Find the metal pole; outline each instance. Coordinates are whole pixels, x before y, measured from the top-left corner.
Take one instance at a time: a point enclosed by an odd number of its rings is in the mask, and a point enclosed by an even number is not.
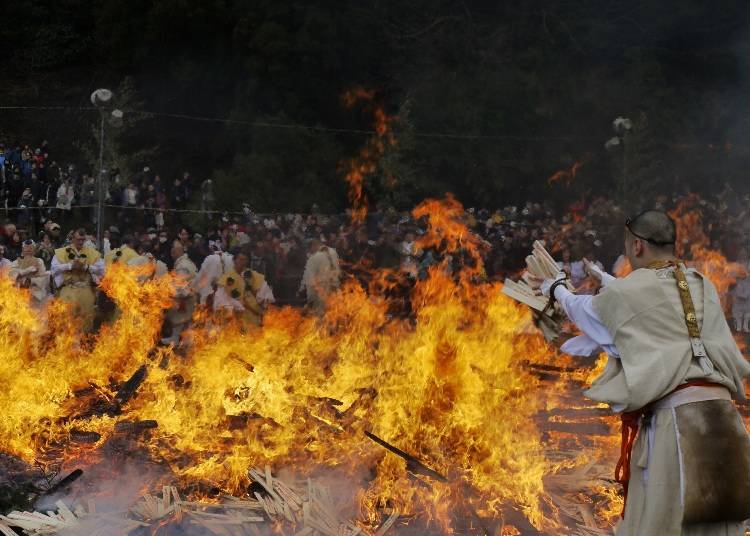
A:
[[[103,162],[104,140],[104,131],[105,117],[104,113],[100,111],[101,118],[100,135],[99,167],[98,182],[98,190],[97,213],[97,246],[101,252],[103,249],[102,234],[103,230],[102,212],[103,204],[103,179],[104,169]]]

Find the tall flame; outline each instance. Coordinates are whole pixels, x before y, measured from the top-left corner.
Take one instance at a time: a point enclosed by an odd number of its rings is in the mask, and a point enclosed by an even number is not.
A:
[[[716,249],[711,249],[710,239],[703,230],[703,211],[700,197],[696,194],[692,194],[680,199],[675,209],[670,212],[670,216],[674,219],[677,227],[677,242],[676,253],[678,257],[686,259],[713,282],[720,296],[724,299],[730,287],[735,284],[737,279],[746,273],[745,268],[740,264],[728,261],[724,255]]]
[[[66,307],[57,301],[48,306],[45,322],[28,306],[28,295],[0,277],[0,336],[6,348],[0,395],[0,449],[32,461],[52,456],[70,458],[74,435],[93,432],[102,437],[95,446],[117,434],[117,422],[155,420],[159,425],[138,439],[188,485],[202,482],[239,495],[247,489],[247,467],[266,464],[307,474],[322,470],[335,471],[350,481],[364,520],[375,522],[384,506],[415,514],[452,534],[454,517],[448,505],[498,519],[507,507],[519,508],[536,527],[555,527],[555,521],[542,512],[543,476],[549,468],[533,416],[543,404],[538,380],[521,365],[531,355],[546,356],[551,352],[539,336],[524,333],[531,320],[528,311],[501,295],[500,287],[437,265],[411,291],[412,319],[391,318],[387,296],[370,294],[353,280],[331,297],[324,317],[318,320],[291,308],[271,309],[261,329],[200,315],[190,335],[193,344],[184,356],[169,347],[155,349],[164,310],[170,303],[174,285],[172,278],[144,279],[125,267],[114,266],[101,286],[123,311],[118,320],[91,340],[82,340],[68,322]],[[470,274],[477,274],[481,242],[460,223],[461,205],[452,197],[427,201],[415,209],[415,216],[426,218],[428,231],[422,239],[443,254],[477,260],[463,264]],[[112,403],[128,378],[144,364],[148,373],[136,394],[112,411],[96,411]],[[409,453],[448,480],[443,483],[369,440],[366,431]]]
[[[396,144],[390,125],[396,118],[387,114],[382,103],[375,101],[375,92],[358,87],[347,91],[342,95],[342,102],[347,108],[351,108],[360,101],[364,102],[368,110],[371,110],[373,116],[375,135],[369,138],[359,153],[358,157],[345,160],[342,164],[345,180],[349,186],[348,197],[352,212],[352,223],[363,223],[369,207],[368,201],[364,191],[364,182],[366,177],[376,172],[378,162],[385,152],[387,146]],[[396,178],[389,176],[388,181],[393,184]]]

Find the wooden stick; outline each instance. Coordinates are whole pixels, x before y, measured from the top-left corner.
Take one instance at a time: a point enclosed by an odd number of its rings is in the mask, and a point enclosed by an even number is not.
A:
[[[375,534],[375,536],[383,536],[391,527],[396,521],[400,515],[398,511],[394,511],[378,530]]]
[[[547,278],[554,277],[559,271],[557,264],[549,261],[547,257],[542,254],[537,250],[534,250],[534,257],[542,270]]]
[[[502,287],[502,293],[513,299],[526,305],[538,311],[542,311],[546,306],[547,301],[540,297],[530,296],[527,294],[516,290],[512,285],[508,285],[506,280],[506,284]]]

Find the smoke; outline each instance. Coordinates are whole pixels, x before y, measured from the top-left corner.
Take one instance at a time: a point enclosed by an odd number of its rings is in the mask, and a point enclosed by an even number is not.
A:
[[[112,447],[111,442],[102,447],[97,460],[88,464],[65,469],[66,476],[77,469],[83,470],[82,476],[61,490],[39,497],[33,509],[40,512],[59,511],[61,502],[78,517],[76,526],[62,528],[56,533],[62,536],[79,536],[129,534],[177,534],[193,536],[209,536],[217,533],[197,523],[196,518],[184,510],[181,514],[171,513],[157,520],[142,519],[135,511],[146,493],[158,498],[162,497],[162,486],[176,484],[176,478],[168,469],[151,461],[145,451],[134,446],[116,445]],[[308,490],[313,487],[317,502],[323,500],[327,512],[331,512],[344,524],[359,519],[359,494],[373,476],[371,470],[364,465],[339,469],[321,468],[308,475],[303,475],[290,468],[282,469],[272,477],[296,488],[309,501]],[[260,511],[253,511],[252,515],[263,516],[267,521],[253,523],[252,533],[258,536],[272,536],[280,534],[290,527],[281,515],[271,517]],[[268,496],[262,486],[253,483],[248,490],[252,500],[256,491],[264,498]],[[295,526],[295,532],[302,528],[303,522]],[[122,448],[129,449],[123,457]],[[221,513],[220,508],[211,513]]]
[[[127,534],[137,525],[133,522],[134,516],[128,514],[131,507],[148,491],[158,489],[170,480],[170,471],[150,461],[146,452],[136,446],[116,441],[110,441],[96,455],[97,459],[86,464],[67,468],[64,474],[68,474],[73,470],[79,469],[83,471],[82,476],[63,489],[40,497],[33,506],[37,512],[59,511],[58,501],[62,501],[79,519],[78,525],[60,530],[58,534],[68,536]],[[81,511],[87,514],[81,516]]]

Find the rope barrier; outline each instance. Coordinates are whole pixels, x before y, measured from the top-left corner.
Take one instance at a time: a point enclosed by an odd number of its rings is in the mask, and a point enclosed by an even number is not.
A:
[[[107,204],[103,204],[102,208],[109,208],[121,210],[132,210],[157,213],[157,212],[172,213],[188,213],[214,215],[214,214],[227,215],[249,215],[243,211],[239,211],[216,209],[209,210],[195,209],[160,208]],[[69,211],[74,209],[87,208],[95,208],[99,205],[93,204],[82,204],[78,205],[71,205],[70,209],[53,206],[44,206],[40,207],[36,205],[25,207],[1,207],[0,210],[7,211],[46,211],[50,210],[61,211]],[[277,212],[263,213],[251,212],[250,216],[261,218],[294,215],[298,214],[304,217],[310,215],[309,213]],[[331,214],[326,214],[325,217],[331,217]]]
[[[362,135],[377,135],[378,131],[371,129],[356,129],[331,127],[293,123],[281,123],[258,121],[250,121],[226,118],[220,118],[174,113],[158,112],[142,110],[130,110],[124,109],[124,113],[129,114],[154,117],[159,117],[248,126],[258,128],[293,129]],[[506,140],[538,142],[585,140],[599,140],[599,137],[587,136],[535,136],[504,134],[473,134],[450,132],[434,132],[416,131],[412,134],[417,137],[428,138],[438,138],[464,140],[493,140],[497,141]],[[49,106],[0,106],[0,110],[18,111],[23,110],[50,111],[99,111],[97,107]]]

